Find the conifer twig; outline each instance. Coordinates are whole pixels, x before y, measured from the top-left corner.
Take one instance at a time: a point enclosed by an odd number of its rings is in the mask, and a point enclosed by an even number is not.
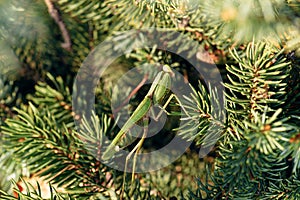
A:
[[[59,27],[60,30],[62,34],[63,40],[64,38],[64,43],[61,44],[62,47],[67,50],[70,51],[72,50],[72,45],[70,35],[66,27],[66,26],[63,21],[61,16],[60,16],[59,12],[52,1],[50,0],[44,0],[48,8],[48,11],[50,15],[55,21]]]
[[[125,106],[128,101],[129,103],[130,98],[137,93],[140,88],[144,85],[148,78],[148,74],[147,74],[143,76],[145,77],[141,80],[141,81],[134,89],[129,95],[123,102],[120,106],[116,108],[114,112],[117,113]]]

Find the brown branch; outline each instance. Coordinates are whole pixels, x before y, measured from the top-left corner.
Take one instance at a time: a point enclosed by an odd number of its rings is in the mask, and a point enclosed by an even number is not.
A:
[[[64,42],[64,43],[61,44],[62,47],[68,51],[71,51],[72,49],[72,45],[70,36],[65,24],[64,23],[61,16],[60,15],[58,10],[55,6],[53,2],[50,0],[44,0],[48,8],[48,11],[50,15],[55,21],[59,27],[60,31],[61,31]]]
[[[140,88],[144,85],[148,78],[148,74],[144,75],[144,76],[142,80],[135,88],[128,96],[118,108],[116,108],[114,112],[116,113],[120,111],[130,99],[131,97],[137,93]]]

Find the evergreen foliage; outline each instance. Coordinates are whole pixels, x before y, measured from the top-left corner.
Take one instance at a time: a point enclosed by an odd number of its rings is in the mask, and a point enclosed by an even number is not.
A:
[[[300,13],[300,0],[226,0],[222,1],[212,0],[78,0],[37,1],[33,0],[1,0],[0,5],[0,191],[0,199],[182,199],[300,199]],[[141,151],[150,152],[168,143],[176,133],[180,133],[180,137],[193,143],[183,155],[167,167],[155,172],[136,174],[134,182],[130,183],[131,173],[125,174],[125,189],[122,194],[123,173],[100,162],[102,149],[108,145],[104,137],[114,138],[121,127],[117,126],[118,118],[112,116],[111,99],[130,97],[131,105],[121,109],[131,114],[150,88],[142,86],[137,93],[132,93],[136,80],[153,78],[162,65],[168,65],[182,74],[189,83],[192,93],[179,102],[173,99],[167,109],[170,118],[159,135],[146,140]],[[72,95],[83,90],[72,85],[84,59],[106,38],[110,38],[116,49],[127,53],[115,61],[105,72],[95,90],[95,110],[90,117],[73,109]],[[196,72],[188,61],[154,46],[148,48],[125,51],[146,39],[127,30],[140,30],[151,27],[169,31],[161,38],[189,58],[195,58],[203,65],[209,66],[216,62],[219,71],[204,71],[212,77],[221,72],[225,90],[222,98],[222,89],[205,83],[205,78]],[[119,78],[134,67],[140,69],[146,66],[150,77],[131,77],[122,81],[133,88],[124,91],[113,90]],[[39,183],[34,186],[21,178],[42,177],[49,184],[50,196],[43,193]],[[178,110],[181,106],[192,120],[182,119],[182,125],[177,127],[182,114]],[[207,51],[207,58],[202,57],[194,42]],[[208,148],[210,153],[204,157],[197,151]],[[86,107],[89,103],[79,98],[79,103]],[[20,187],[21,182],[26,188]],[[225,110],[221,109],[223,102]]]

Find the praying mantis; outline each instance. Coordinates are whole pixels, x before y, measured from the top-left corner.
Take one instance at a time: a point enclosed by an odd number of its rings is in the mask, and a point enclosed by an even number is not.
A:
[[[134,182],[134,175],[136,164],[136,157],[141,148],[146,136],[148,132],[149,117],[149,113],[151,106],[155,105],[161,101],[168,93],[171,86],[171,77],[174,77],[175,75],[170,67],[164,64],[163,70],[158,73],[155,78],[149,90],[142,101],[139,104],[133,113],[125,123],[115,137],[108,146],[105,150],[102,156],[102,160],[106,161],[112,158],[119,148],[118,144],[120,143],[123,137],[138,121],[142,120],[144,125],[143,134],[140,140],[126,158],[125,166],[125,170],[123,178],[123,184],[121,193],[121,197],[123,195],[125,184],[127,167],[128,161],[133,154],[135,153],[133,162],[132,175],[131,181]],[[167,100],[164,106],[162,106],[161,110],[155,118],[157,120],[165,110],[167,106],[174,97],[175,97],[180,105],[180,100],[173,94],[171,94]],[[185,113],[187,113],[184,108],[183,109]]]
[[[102,156],[102,160],[106,161],[113,157],[113,155],[119,150],[115,147],[119,147],[117,145],[125,134],[128,132],[133,125],[144,117],[146,116],[152,105],[154,105],[157,103],[166,95],[168,88],[170,88],[171,82],[171,77],[175,75],[174,74],[169,66],[165,65],[164,65],[162,71],[158,73],[153,82],[148,92],[145,97],[140,103],[135,110],[131,116],[126,122],[121,129],[117,134],[108,147],[107,147]],[[175,96],[171,95],[166,104],[163,108],[164,110],[168,102]],[[158,118],[161,114],[162,110],[158,115]]]

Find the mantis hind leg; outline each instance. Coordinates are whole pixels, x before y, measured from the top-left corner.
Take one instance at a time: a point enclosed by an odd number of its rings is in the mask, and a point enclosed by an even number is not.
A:
[[[136,167],[136,162],[137,156],[140,150],[148,132],[148,126],[149,120],[148,116],[145,116],[143,119],[144,125],[144,129],[143,134],[141,139],[136,145],[130,152],[126,157],[124,171],[122,188],[121,193],[121,198],[123,197],[124,193],[126,179],[126,175],[127,171],[128,163],[133,154],[134,154],[133,161],[132,172],[131,183],[135,182],[134,181],[134,175]],[[132,184],[130,190],[130,195],[133,191],[134,187],[133,185],[135,184]]]

